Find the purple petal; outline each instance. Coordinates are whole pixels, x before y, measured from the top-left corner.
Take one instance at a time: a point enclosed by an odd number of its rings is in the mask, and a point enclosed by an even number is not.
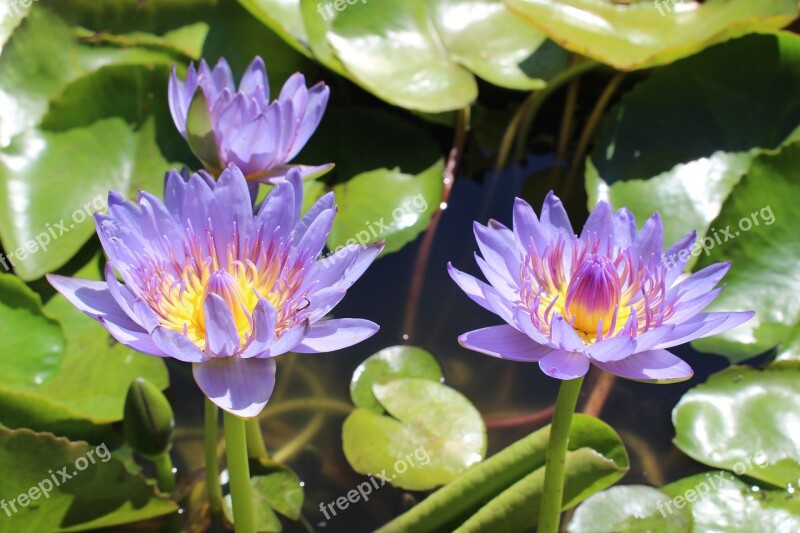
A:
[[[171,357],[184,362],[200,362],[209,359],[209,356],[205,353],[184,335],[168,329],[162,326],[157,326],[151,334],[154,342],[158,348]]]
[[[560,349],[572,352],[582,352],[586,347],[580,337],[561,315],[556,315],[551,322],[551,338],[554,345]]]
[[[489,283],[495,288],[502,297],[508,300],[519,300],[519,288],[512,280],[508,279],[507,273],[502,273],[494,268],[476,253],[473,255],[479,267]]]
[[[293,230],[294,236],[294,240],[300,240],[303,236],[314,219],[319,216],[320,213],[328,209],[333,209],[335,206],[335,196],[332,191],[327,193],[320,198],[311,206],[303,217],[295,226]]]
[[[168,355],[155,344],[150,334],[138,325],[133,328],[129,325],[116,323],[101,317],[98,320],[109,333],[120,343],[138,352],[159,357],[167,357]]]
[[[546,374],[554,378],[565,380],[575,379],[585,375],[589,369],[590,361],[588,357],[580,353],[570,352],[555,350],[540,360],[539,365],[542,371]]]
[[[653,347],[655,349],[662,349],[675,346],[698,339],[718,334],[742,324],[754,316],[753,312],[713,312],[699,314],[684,322],[675,326],[671,333],[661,342]]]
[[[671,289],[670,294],[678,294],[679,302],[684,302],[692,300],[707,293],[715,288],[729,270],[731,266],[730,262],[716,263],[694,273]]]
[[[553,349],[535,342],[526,335],[509,325],[498,325],[468,332],[458,338],[459,344],[466,348],[499,358],[516,361],[535,362],[554,351]]]
[[[379,329],[379,325],[367,320],[346,318],[340,319],[322,320],[312,325],[303,340],[292,349],[299,353],[319,353],[335,351],[352,346],[374,335]]]
[[[102,318],[117,323],[131,326],[136,325],[122,309],[112,295],[106,282],[73,278],[52,274],[48,274],[46,278],[54,288],[78,309],[95,320]]]
[[[313,87],[308,91],[308,99],[304,107],[304,114],[301,122],[295,134],[294,140],[288,148],[288,152],[286,157],[287,161],[291,161],[300,151],[305,145],[320,123],[327,105],[329,98],[330,90],[324,83],[320,82]]]
[[[662,261],[668,270],[665,279],[665,285],[668,289],[672,287],[681,274],[690,257],[689,251],[696,240],[697,235],[697,231],[692,231],[674,244],[663,253],[662,257]],[[680,257],[685,255],[685,259]],[[682,253],[685,249],[686,253]]]
[[[562,235],[569,242],[575,235],[565,209],[560,199],[551,191],[546,196],[539,219],[541,224],[545,230],[553,236]]]
[[[237,130],[233,132],[227,132],[222,142],[222,148],[227,161],[235,163],[247,175],[254,175],[276,164],[275,158],[279,147],[279,130],[280,122],[271,118],[269,113],[260,116]],[[282,164],[283,160],[276,163]]]
[[[256,357],[262,357],[269,352],[270,346],[275,342],[276,338],[275,330],[277,321],[277,312],[268,300],[261,298],[256,305],[252,314],[254,327],[254,330],[248,345],[238,356],[243,358]]]
[[[616,211],[613,215],[612,220],[614,235],[614,243],[619,247],[623,249],[629,248],[634,242],[637,230],[634,216],[625,206]]]
[[[203,304],[204,308],[206,336],[206,349],[215,357],[228,357],[234,354],[239,350],[241,341],[232,312],[223,298],[216,294],[211,293],[207,295]]]
[[[449,261],[447,266],[449,275],[467,295],[471,299],[480,306],[489,311],[496,314],[498,313],[493,306],[487,299],[484,292],[493,290],[483,282],[455,268]]]
[[[627,357],[637,349],[637,339],[633,337],[616,337],[603,340],[590,346],[585,349],[585,353],[593,360],[598,361],[615,361]]]
[[[172,118],[176,127],[184,138],[186,138],[186,116],[193,96],[197,87],[197,71],[192,63],[187,70],[185,81],[181,81],[177,75],[176,67],[173,66],[168,85],[168,102]]]
[[[521,260],[516,248],[512,232],[484,227],[475,221],[473,228],[477,244],[484,260],[513,287],[519,288],[519,272]]]
[[[694,374],[691,367],[682,360],[666,350],[657,349],[635,354],[623,360],[610,362],[595,362],[595,365],[603,370],[621,377],[639,381],[669,383],[687,380]]]
[[[599,249],[601,253],[612,253],[613,251],[615,229],[610,205],[606,201],[601,201],[595,207],[590,214],[584,226],[580,236],[581,242],[586,243],[590,239],[599,243]]]
[[[513,210],[513,232],[516,238],[516,243],[519,253],[523,256],[527,255],[531,250],[535,250],[541,254],[551,241],[557,234],[549,232],[549,227],[543,227],[536,216],[531,206],[526,202],[519,198],[515,198]]]
[[[245,418],[255,417],[261,412],[271,396],[275,383],[276,365],[274,359],[242,359],[235,357],[227,357],[193,364],[193,375],[200,389],[211,401],[222,409],[237,416]]]
[[[663,228],[660,216],[656,211],[646,222],[634,241],[631,251],[634,259],[643,262],[649,261],[654,257],[660,257],[664,247],[663,238]]]
[[[293,350],[303,339],[308,334],[310,327],[309,321],[305,320],[300,323],[293,326],[286,330],[284,330],[280,336],[270,347],[269,353],[260,357],[274,357]]]
[[[255,98],[257,98],[260,104],[269,103],[270,91],[265,64],[260,56],[256,56],[243,75],[239,87],[239,92],[248,94]]]

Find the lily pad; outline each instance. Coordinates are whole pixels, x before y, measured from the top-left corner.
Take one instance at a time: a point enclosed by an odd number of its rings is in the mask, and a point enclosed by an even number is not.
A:
[[[697,349],[723,354],[731,361],[738,362],[763,352],[787,340],[795,327],[800,323],[800,301],[795,296],[800,289],[800,279],[789,265],[800,263],[800,241],[797,237],[797,229],[800,224],[800,206],[796,200],[800,195],[800,177],[796,171],[800,162],[800,142],[796,142],[775,153],[767,153],[755,159],[747,173],[726,200],[719,215],[711,224],[718,230],[722,244],[712,248],[708,257],[704,254],[700,257],[697,269],[719,261],[730,261],[734,264],[725,279],[727,287],[711,305],[708,310],[753,310],[757,313],[752,319],[735,329],[709,339],[705,339],[692,343]]]
[[[671,170],[680,164],[711,157],[718,152],[748,152],[754,148],[775,149],[793,137],[800,121],[800,103],[793,88],[800,84],[800,36],[787,33],[750,35],[724,43],[660,69],[621,98],[620,103],[610,110],[591,156],[600,176],[609,184],[624,180],[647,179]]]
[[[27,427],[93,441],[108,438],[108,424],[122,419],[125,398],[130,384],[137,377],[145,378],[161,389],[168,387],[168,373],[162,359],[137,353],[116,342],[99,324],[79,311],[62,296],[56,295],[44,307],[45,313],[58,321],[66,339],[66,348],[56,371],[34,388],[29,385],[42,368],[28,366],[29,374],[7,374],[0,386],[0,410],[3,414],[3,422],[12,427]],[[74,275],[89,279],[101,279],[98,261],[94,260]],[[29,344],[30,350],[37,344]]]
[[[35,433],[27,429],[15,430],[0,427],[0,468],[3,472],[0,488],[7,509],[0,523],[0,531],[27,533],[78,531],[109,527],[152,518],[176,512],[179,508],[174,502],[157,496],[144,477],[129,473],[121,461],[113,457],[105,443],[95,447],[83,442],[71,442],[48,433]]]
[[[638,533],[646,531],[652,533],[683,533],[692,530],[692,515],[688,507],[675,508],[671,514],[661,511],[672,498],[656,488],[642,485],[626,485],[612,487],[602,492],[593,495],[584,501],[576,510],[567,527],[567,533]]]
[[[774,366],[763,370],[744,367],[733,367],[713,375],[707,382],[692,389],[682,397],[673,412],[673,422],[676,430],[675,445],[693,459],[708,465],[726,469],[779,487],[796,486],[800,477],[800,438],[794,428],[800,423],[800,369],[793,366]]]
[[[303,485],[297,475],[289,469],[280,465],[273,464],[271,473],[253,476],[250,481],[256,516],[256,529],[260,532],[282,532],[282,525],[276,512],[296,521],[300,517],[304,499]],[[231,497],[229,493],[224,499],[223,509],[228,520],[233,524],[233,517],[231,505]]]
[[[708,0],[702,4],[690,1],[670,1],[634,0],[624,4],[601,0],[505,0],[510,8],[562,46],[576,53],[587,56],[610,65],[620,70],[633,70],[663,65],[696,53],[709,46],[748,33],[778,29],[788,24],[798,16],[798,4],[792,0],[766,0],[755,2],[748,0]]]
[[[358,407],[367,409],[379,414],[386,412],[373,394],[373,385],[401,378],[422,378],[440,383],[443,379],[441,367],[435,357],[427,351],[418,347],[401,345],[383,349],[369,357],[358,366],[354,372],[350,385],[350,393],[354,404]]]
[[[440,112],[466,107],[478,96],[475,75],[497,85],[515,89],[530,90],[544,87],[549,76],[566,66],[567,53],[551,44],[542,33],[526,24],[510,12],[501,0],[382,0],[378,2],[319,2],[315,0],[241,0],[242,4],[296,49],[313,56],[335,72],[349,78],[389,103],[417,111]]]
[[[692,531],[700,532],[713,531],[740,531],[744,532],[767,531],[800,531],[800,502],[794,493],[771,489],[745,483],[724,472],[711,472],[704,474],[698,474],[664,486],[661,490],[674,497],[672,510],[677,508],[676,504],[686,505],[686,500],[695,500],[688,503],[693,516],[694,524]],[[720,476],[724,477],[725,481],[720,480]]]
[[[0,274],[0,354],[0,373],[3,377],[3,386],[17,391],[28,391],[39,387],[53,376],[57,371],[66,343],[59,324],[44,314],[39,296],[27,287],[18,277],[8,274]]]
[[[449,482],[465,470],[483,459],[486,449],[486,430],[479,412],[463,395],[445,385],[422,378],[404,378],[373,385],[374,395],[391,416],[382,416],[367,409],[359,408],[352,412],[345,421],[342,436],[345,456],[353,469],[360,473],[374,476],[395,486],[410,490],[426,490]]]

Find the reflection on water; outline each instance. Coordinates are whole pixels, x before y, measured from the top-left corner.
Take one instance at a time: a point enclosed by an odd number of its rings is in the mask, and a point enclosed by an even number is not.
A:
[[[454,187],[434,243],[413,331],[402,331],[407,292],[420,240],[379,260],[350,290],[348,296],[335,310],[335,315],[367,318],[382,325],[379,334],[349,349],[331,354],[278,357],[278,386],[266,412],[288,399],[307,398],[321,392],[327,398],[350,404],[348,385],[353,371],[364,358],[385,347],[403,343],[404,334],[410,336],[409,341],[432,352],[441,362],[448,385],[459,390],[473,402],[489,423],[489,456],[543,424],[536,421],[498,428],[497,419],[543,410],[555,401],[558,382],[542,374],[537,365],[498,360],[461,348],[455,339],[463,332],[498,323],[498,317],[472,303],[447,276],[446,265],[448,261],[470,274],[481,276],[473,256],[472,220],[493,217],[510,226],[512,199],[522,191],[522,176],[537,171],[535,160],[526,169],[504,173],[494,187],[461,180]],[[414,503],[421,495],[409,494],[385,484],[368,496],[326,520],[319,504],[336,500],[367,479],[351,470],[342,452],[341,427],[345,414],[334,412],[322,415],[309,411],[297,411],[262,421],[269,451],[291,456],[288,462],[305,482],[304,518],[316,532],[369,532]],[[673,350],[693,366],[696,375],[691,381],[672,385],[648,385],[618,379],[600,416],[621,434],[631,456],[633,466],[621,483],[661,484],[708,469],[688,459],[670,443],[674,435],[670,411],[684,392],[727,364],[721,357],[697,353],[687,346]],[[195,427],[176,443],[176,460],[187,471],[202,468],[202,399],[185,367],[175,374],[170,394],[178,419],[178,427]],[[587,379],[582,398],[584,402],[593,379]],[[586,213],[575,213],[572,220],[582,220]],[[307,531],[290,524],[286,531]],[[530,199],[537,210],[541,199]],[[310,442],[304,439],[314,430]]]

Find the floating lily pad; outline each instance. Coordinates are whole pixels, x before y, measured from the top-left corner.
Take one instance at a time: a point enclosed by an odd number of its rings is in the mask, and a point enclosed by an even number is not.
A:
[[[608,183],[637,179],[647,179],[673,169],[677,165],[713,156],[716,152],[748,152],[753,148],[775,149],[793,137],[800,121],[800,103],[793,88],[800,84],[800,36],[787,33],[750,35],[724,43],[660,69],[623,96],[619,104],[610,110],[591,156],[600,176]]]
[[[273,472],[265,475],[255,475],[250,479],[254,504],[256,511],[256,529],[260,532],[282,532],[282,526],[277,512],[293,520],[297,520],[302,509],[304,497],[303,485],[297,475],[289,469],[273,463]],[[228,520],[233,523],[233,518],[230,495],[225,495],[223,509]]]
[[[463,395],[445,385],[422,378],[404,378],[373,385],[374,395],[391,416],[382,416],[367,409],[359,408],[352,412],[345,421],[342,436],[345,455],[353,469],[360,473],[379,477],[395,486],[411,490],[426,490],[449,482],[466,469],[482,460],[486,450],[486,430],[479,412]]]
[[[692,389],[683,396],[673,412],[673,421],[676,431],[675,444],[685,453],[697,461],[781,487],[796,486],[800,477],[800,437],[794,429],[800,422],[800,369],[793,366],[775,366],[762,370],[744,367],[733,367],[713,375],[707,382]]]
[[[566,66],[567,56],[564,50],[553,46],[541,33],[512,14],[501,0],[382,0],[378,2],[319,2],[315,0],[241,0],[242,4],[296,49],[313,56],[335,72],[351,79],[387,102],[414,110],[438,112],[462,108],[469,105],[478,96],[475,75],[499,86],[525,90],[543,88],[548,77]]]
[[[136,377],[144,377],[162,390],[168,386],[168,376],[163,359],[137,353],[116,342],[99,324],[79,311],[62,296],[56,295],[44,307],[45,313],[58,322],[66,340],[66,348],[56,370],[49,370],[50,365],[27,367],[28,373],[7,373],[0,386],[0,409],[5,424],[14,427],[26,427],[93,441],[116,438],[107,425],[122,419],[125,398],[130,384]],[[100,280],[99,263],[96,259],[76,273],[77,277]],[[48,337],[46,330],[38,333],[33,341],[28,340],[28,350],[21,352],[35,357],[37,344]],[[49,373],[49,377],[34,387],[29,386],[42,371]],[[8,325],[21,332],[24,326],[12,323]],[[34,330],[26,330],[29,336]],[[2,351],[7,349],[4,343]]]
[[[642,485],[623,485],[609,488],[586,499],[576,510],[567,528],[568,533],[640,533],[645,531],[651,533],[683,533],[692,530],[692,514],[688,507],[674,508],[672,513],[661,512],[673,498],[655,488]]]
[[[425,350],[417,347],[400,345],[386,348],[370,356],[358,366],[354,372],[350,386],[350,393],[354,404],[358,407],[367,409],[380,414],[385,412],[373,393],[373,385],[401,378],[421,378],[439,382],[443,380],[441,367],[435,357]]]
[[[129,473],[120,460],[111,456],[109,448],[102,444],[96,447],[83,442],[71,442],[48,433],[35,433],[27,429],[15,430],[0,427],[0,469],[4,473],[0,482],[0,490],[8,511],[3,513],[0,530],[18,533],[29,533],[94,530],[152,518],[175,512],[179,509],[174,502],[156,495],[154,489],[143,476]]]
[[[633,70],[663,65],[696,53],[709,46],[748,33],[778,29],[789,24],[798,14],[798,4],[792,0],[766,0],[755,2],[748,0],[708,0],[701,4],[687,0],[654,2],[650,0],[637,0],[617,3],[606,0],[505,0],[510,8],[562,46],[576,53],[587,56],[622,70]]]
[[[722,244],[712,247],[709,255],[700,255],[697,269],[716,262],[732,261],[732,268],[725,278],[727,287],[711,305],[708,310],[753,310],[757,312],[752,319],[735,329],[712,338],[696,341],[692,344],[700,350],[721,353],[735,363],[763,352],[785,342],[800,322],[800,301],[796,296],[800,288],[800,278],[790,266],[800,263],[800,241],[797,237],[797,229],[800,224],[800,206],[796,200],[800,195],[800,176],[797,171],[800,160],[800,141],[785,147],[779,153],[759,155],[725,202],[718,217],[712,221]]]
[[[27,287],[18,277],[8,274],[0,274],[0,354],[0,373],[3,377],[2,386],[13,390],[22,391],[34,390],[52,377],[57,371],[66,343],[59,324],[44,314],[39,296]]]
[[[771,532],[800,530],[800,504],[795,493],[788,493],[782,490],[775,490],[745,483],[724,472],[711,472],[704,474],[698,474],[664,486],[661,490],[674,497],[671,509],[675,510],[678,505],[687,505],[691,510],[694,522],[693,531],[699,532],[712,531]]]

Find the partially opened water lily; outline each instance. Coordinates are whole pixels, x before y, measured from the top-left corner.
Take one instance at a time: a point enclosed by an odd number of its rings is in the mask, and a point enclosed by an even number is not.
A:
[[[270,91],[265,64],[260,57],[256,57],[243,75],[237,91],[229,65],[222,57],[212,70],[202,59],[198,69],[191,63],[184,80],[180,80],[174,67],[168,87],[169,106],[175,125],[198,157],[216,175],[230,163],[236,164],[249,180],[272,181],[284,177],[292,166],[288,164],[301,150],[319,125],[329,99],[329,88],[321,82],[307,89],[303,74],[296,73],[287,80],[276,101],[270,102]],[[297,166],[304,178],[320,174],[333,166],[326,164],[318,166]]]
[[[730,267],[729,263],[715,264],[684,278],[681,274],[697,234],[692,232],[664,252],[663,227],[658,213],[648,219],[639,233],[633,216],[625,207],[613,213],[609,203],[602,201],[594,208],[579,237],[575,234],[560,200],[552,192],[548,194],[538,218],[528,203],[517,198],[513,211],[513,231],[493,219],[486,227],[475,222],[474,231],[482,255],[475,258],[489,285],[448,265],[450,275],[474,302],[499,315],[507,324],[471,331],[458,338],[464,347],[497,357],[517,361],[538,362],[544,373],[566,381],[584,376],[591,364],[622,377],[649,382],[670,382],[688,379],[693,373],[689,365],[666,349],[730,329],[752,318],[753,312],[702,312],[723,289],[717,285]]]
[[[192,363],[195,380],[207,397],[226,411],[245,418],[257,415],[267,403],[275,382],[275,356],[291,351],[303,353],[327,352],[351,346],[373,335],[379,327],[370,321],[358,319],[323,319],[377,256],[384,244],[348,247],[331,266],[317,260],[324,246],[336,212],[333,193],[321,197],[301,219],[302,181],[298,170],[291,171],[286,179],[278,182],[254,215],[247,183],[239,169],[231,164],[216,182],[205,174],[181,175],[174,171],[167,176],[164,201],[142,191],[136,205],[112,191],[109,195],[109,213],[95,215],[98,236],[108,257],[105,282],[76,279],[53,275],[47,277],[53,286],[83,312],[100,322],[116,340],[140,352]]]

